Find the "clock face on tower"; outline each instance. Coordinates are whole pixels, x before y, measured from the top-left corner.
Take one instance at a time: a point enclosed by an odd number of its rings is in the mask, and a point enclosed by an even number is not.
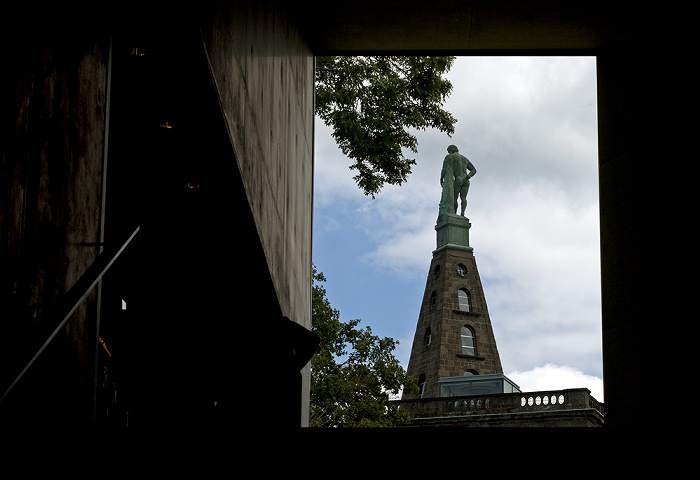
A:
[[[462,264],[459,264],[457,267],[457,271],[458,275],[462,277],[466,276],[467,272],[467,271],[466,267]]]

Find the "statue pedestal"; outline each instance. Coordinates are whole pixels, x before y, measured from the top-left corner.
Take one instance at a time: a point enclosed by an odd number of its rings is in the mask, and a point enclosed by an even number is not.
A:
[[[469,229],[471,225],[468,218],[455,214],[441,214],[438,218],[435,228],[437,240],[437,249],[432,252],[434,254],[448,248],[472,252],[473,248],[469,246]]]

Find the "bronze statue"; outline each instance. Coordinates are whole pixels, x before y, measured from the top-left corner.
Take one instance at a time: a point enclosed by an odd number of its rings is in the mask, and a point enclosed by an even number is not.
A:
[[[461,215],[464,216],[467,203],[466,197],[469,189],[470,183],[469,179],[477,173],[476,169],[472,163],[464,156],[458,153],[458,149],[454,144],[447,147],[448,154],[444,159],[441,173],[440,182],[442,189],[442,194],[439,211],[440,215],[444,213],[456,214],[457,210],[457,199],[461,198]]]

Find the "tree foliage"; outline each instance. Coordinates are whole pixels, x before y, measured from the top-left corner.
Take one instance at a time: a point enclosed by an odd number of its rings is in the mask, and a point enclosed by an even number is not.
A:
[[[320,283],[326,280],[322,273],[313,268],[312,312],[313,316],[312,330],[320,337],[320,346],[311,361],[311,388],[310,427],[384,427],[400,425],[407,421],[406,413],[390,402],[390,394],[396,394],[403,388],[417,392],[416,380],[408,376],[392,353],[399,342],[388,337],[382,338],[372,334],[370,327],[358,328],[360,320],[341,321],[339,311],[332,308]]]
[[[358,172],[354,179],[365,194],[374,197],[386,183],[400,185],[407,180],[415,161],[404,156],[404,149],[417,153],[417,138],[407,130],[411,128],[418,129],[435,128],[450,135],[454,133],[455,118],[441,107],[453,88],[451,82],[442,76],[452,67],[455,57],[343,56],[316,57],[316,114],[333,129],[333,136],[344,155],[355,161],[349,168]]]

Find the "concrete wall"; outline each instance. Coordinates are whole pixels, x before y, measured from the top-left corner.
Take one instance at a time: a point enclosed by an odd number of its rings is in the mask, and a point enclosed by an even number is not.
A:
[[[666,150],[673,144],[661,129],[656,129],[646,120],[654,102],[647,103],[649,92],[660,92],[665,70],[658,66],[648,73],[644,66],[648,53],[631,43],[600,51],[597,60],[599,129],[599,183],[601,235],[603,346],[605,400],[611,425],[638,425],[651,420],[655,413],[646,406],[638,394],[649,378],[665,376],[668,380],[669,371],[659,363],[649,361],[646,345],[649,337],[644,333],[658,329],[658,318],[648,306],[650,286],[644,260],[649,254],[649,225],[667,214],[662,210],[664,199],[671,198],[664,191],[671,186],[655,183],[653,172],[662,160],[669,157]],[[672,294],[664,295],[664,285],[654,284],[652,298],[674,298]],[[674,309],[681,305],[667,300],[668,309]],[[667,313],[669,319],[677,317]],[[655,245],[655,250],[665,251]]]
[[[468,54],[483,51],[497,55],[505,51],[525,53],[529,50],[595,49],[629,38],[646,28],[645,12],[631,4],[593,0],[564,2],[549,0],[534,0],[526,3],[510,0],[443,0],[434,3],[412,0],[403,1],[398,9],[393,1],[377,0],[355,0],[350,8],[347,4],[331,4],[319,9],[308,8],[302,19],[316,54],[361,54],[365,52],[446,52]]]
[[[57,323],[55,307],[96,257],[100,233],[103,161],[107,100],[106,96],[109,35],[84,30],[81,35],[69,35],[71,23],[58,28],[27,29],[13,39],[11,51],[7,52],[1,90],[2,132],[0,146],[0,320],[0,384],[2,392],[21,370]],[[42,392],[41,397],[25,398],[21,406],[30,410],[40,405],[43,412],[48,405],[53,412],[91,417],[94,340],[97,310],[94,291],[77,311],[52,344],[46,355],[52,359],[38,363],[23,382],[24,387]]]
[[[222,2],[202,15],[201,30],[209,64],[254,219],[282,314],[307,329],[311,329],[311,268],[313,165],[313,55],[309,47],[300,36],[293,18],[273,2]],[[310,381],[309,366],[302,369],[302,425],[308,425],[308,408]]]
[[[264,2],[253,2],[249,5],[236,2],[225,2],[202,22],[202,32],[210,65],[250,204],[258,229],[283,314],[307,328],[312,324],[310,303],[312,191],[313,171],[313,56],[308,45],[304,43],[285,12]]]

